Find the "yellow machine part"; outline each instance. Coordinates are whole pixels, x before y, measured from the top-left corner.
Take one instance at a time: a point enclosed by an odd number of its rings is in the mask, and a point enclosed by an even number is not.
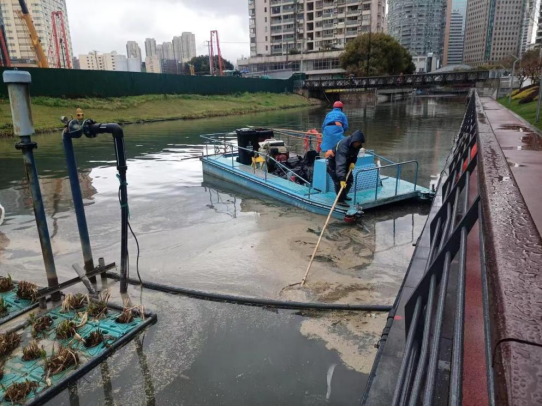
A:
[[[48,60],[44,52],[31,17],[30,14],[24,14],[18,10],[19,17],[24,20],[28,29],[30,36],[32,44],[36,54],[38,67],[43,68],[49,68]]]

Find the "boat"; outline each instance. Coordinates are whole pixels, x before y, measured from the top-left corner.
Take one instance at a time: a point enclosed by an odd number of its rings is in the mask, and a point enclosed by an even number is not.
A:
[[[201,158],[204,178],[207,183],[209,177],[230,183],[263,196],[269,197],[311,212],[328,216],[336,198],[333,182],[327,172],[327,160],[317,153],[318,133],[313,130],[302,136],[296,131],[255,128],[244,128],[234,132],[202,135],[204,146]],[[430,200],[435,196],[433,191],[418,185],[418,162],[414,160],[399,162],[394,162],[377,154],[375,151],[362,149],[352,174],[353,184],[349,195],[348,206],[336,206],[332,214],[336,218],[350,222],[361,216],[364,211],[397,202],[412,199]],[[308,161],[311,166],[303,171],[296,171],[292,161],[296,163]],[[296,155],[295,150],[301,145],[305,148],[304,156]]]

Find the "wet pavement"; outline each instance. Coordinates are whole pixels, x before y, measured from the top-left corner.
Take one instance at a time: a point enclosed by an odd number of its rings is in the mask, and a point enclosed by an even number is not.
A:
[[[319,127],[326,109],[315,108],[206,120],[126,126],[131,223],[141,245],[140,272],[143,279],[195,289],[258,297],[330,302],[392,304],[430,207],[415,201],[367,212],[361,224],[351,227],[337,221],[331,223],[305,289],[280,289],[301,279],[325,218],[219,184],[203,184],[199,160],[182,160],[203,151],[198,134],[228,131],[248,124],[292,128]],[[385,322],[385,315],[366,313],[298,313],[199,301],[129,287],[133,303],[141,303],[158,314],[158,323],[79,382],[77,391],[64,391],[51,404],[305,404],[358,404],[374,357],[376,343]],[[368,147],[395,161],[418,159],[420,163],[420,184],[427,187],[431,175],[439,173],[464,115],[464,100],[424,98],[375,106],[351,106],[347,109],[352,129],[360,128],[368,135]],[[6,221],[0,228],[0,273],[45,284],[45,275],[20,153],[13,148],[14,140],[1,140],[0,149],[0,202],[6,209]],[[94,256],[118,262],[120,225],[112,139],[76,140],[75,145]],[[60,280],[73,277],[71,263],[82,262],[75,219],[59,135],[35,136],[39,145],[36,158]],[[136,277],[136,248],[132,238],[130,242],[131,276]]]

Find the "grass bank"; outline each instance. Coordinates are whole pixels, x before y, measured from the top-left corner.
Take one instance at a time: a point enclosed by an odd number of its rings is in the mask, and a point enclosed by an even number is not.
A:
[[[32,104],[33,118],[36,132],[46,132],[56,130],[62,127],[59,118],[63,116],[75,116],[76,108],[82,108],[86,116],[101,122],[117,122],[122,124],[169,120],[192,119],[251,113],[307,106],[318,105],[319,101],[305,98],[296,94],[246,93],[237,95],[217,96],[183,95],[150,95],[116,98],[98,99],[94,98],[82,99],[67,99],[40,97],[32,97]],[[13,136],[9,101],[5,99],[0,99],[0,136],[7,137]]]
[[[519,100],[512,100],[511,104],[508,103],[508,97],[503,97],[498,100],[501,104],[520,116],[527,121],[532,125],[537,128],[542,130],[542,121],[536,123],[537,100],[528,103],[519,104]]]

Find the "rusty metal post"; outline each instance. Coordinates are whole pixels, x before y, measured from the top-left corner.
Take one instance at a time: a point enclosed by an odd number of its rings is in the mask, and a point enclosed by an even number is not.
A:
[[[47,277],[49,287],[57,287],[58,281],[51,243],[38,177],[33,151],[37,147],[36,143],[31,141],[31,137],[34,133],[34,129],[31,111],[29,87],[31,80],[30,72],[12,70],[3,72],[3,81],[7,84],[13,121],[14,134],[19,137],[21,141],[15,145],[17,149],[22,150],[27,177],[30,187],[36,221]],[[57,292],[52,295],[53,302],[60,300],[60,293]]]

